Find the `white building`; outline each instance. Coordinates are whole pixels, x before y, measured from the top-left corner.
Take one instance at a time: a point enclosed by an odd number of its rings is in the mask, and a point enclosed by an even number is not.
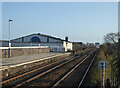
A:
[[[99,48],[100,47],[100,43],[98,42],[95,43],[96,48]]]
[[[72,43],[68,41],[67,43],[65,40],[51,36],[38,33],[37,34],[33,34],[29,35],[14,39],[11,40],[11,45],[14,46],[18,47],[23,46],[49,46],[49,47],[51,51],[60,52],[65,52],[69,50],[72,50]]]

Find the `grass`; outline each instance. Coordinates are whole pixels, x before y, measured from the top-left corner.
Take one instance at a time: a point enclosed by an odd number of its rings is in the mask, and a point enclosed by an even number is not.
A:
[[[103,60],[107,61],[108,65],[108,68],[106,68],[105,73],[105,88],[114,88],[112,87],[116,88],[120,88],[119,83],[120,85],[120,51],[119,54],[117,53],[115,48],[113,47],[116,47],[112,45],[111,47],[111,45],[103,44],[100,48],[98,55],[96,57],[95,61],[93,63],[92,67],[90,69],[90,71],[89,71],[87,76],[83,84],[85,86],[87,86],[87,88],[101,88],[102,84],[102,70],[99,69],[98,64],[101,60]],[[119,55],[118,56],[118,57],[115,56]],[[117,81],[118,79],[118,83]]]
[[[102,85],[102,70],[99,69],[98,64],[101,60],[103,60],[107,61],[108,65],[108,67],[105,71],[105,84],[106,88],[108,88],[112,86],[111,82],[113,81],[112,78],[114,78],[115,75],[113,75],[113,71],[116,72],[117,71],[116,64],[117,60],[114,56],[116,55],[113,54],[109,54],[109,51],[111,53],[109,47],[107,45],[103,45],[100,49],[95,61],[94,62],[89,74],[90,83],[92,86],[93,87],[100,88]]]

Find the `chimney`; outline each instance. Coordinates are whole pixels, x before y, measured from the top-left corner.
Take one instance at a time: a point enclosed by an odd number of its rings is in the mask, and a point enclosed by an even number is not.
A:
[[[68,42],[68,37],[65,37],[65,41]]]

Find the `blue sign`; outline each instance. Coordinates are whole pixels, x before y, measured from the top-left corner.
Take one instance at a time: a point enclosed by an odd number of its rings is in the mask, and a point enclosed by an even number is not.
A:
[[[104,64],[105,62],[105,69],[108,68],[108,64],[107,61],[101,60],[98,64],[99,69],[102,70],[103,70]]]

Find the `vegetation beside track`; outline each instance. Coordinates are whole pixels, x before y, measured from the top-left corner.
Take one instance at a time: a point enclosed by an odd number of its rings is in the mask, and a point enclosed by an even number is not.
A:
[[[118,58],[119,56],[120,58],[120,52],[118,56],[117,57],[117,52],[113,45],[103,44],[100,48],[99,52],[89,72],[88,73],[88,74],[85,80],[85,84],[84,82],[83,85],[88,87],[91,88],[101,88],[102,84],[102,70],[99,69],[98,65],[99,61],[104,60],[108,62],[108,67],[105,72],[105,88],[108,88],[117,87],[119,83],[118,81],[119,81],[118,77],[120,73],[120,70],[119,65],[120,67],[119,63],[120,65],[119,61],[120,62]]]

